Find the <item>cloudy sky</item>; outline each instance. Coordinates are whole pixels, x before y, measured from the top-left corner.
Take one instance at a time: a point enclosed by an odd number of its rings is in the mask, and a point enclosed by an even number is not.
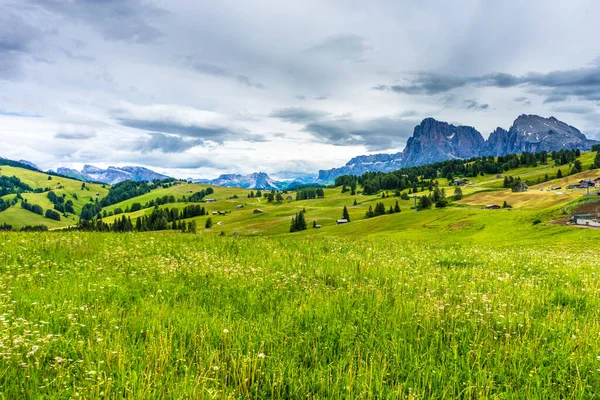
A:
[[[0,157],[31,160],[43,168],[122,165],[141,165],[178,177],[215,177],[219,174],[264,171],[280,179],[315,174],[317,170],[340,166],[355,155],[401,151],[419,120],[429,116],[449,122],[474,126],[486,137],[497,126],[508,128],[519,114],[552,115],[577,127],[590,138],[600,137],[600,1],[444,1],[324,1],[72,0],[0,0]]]

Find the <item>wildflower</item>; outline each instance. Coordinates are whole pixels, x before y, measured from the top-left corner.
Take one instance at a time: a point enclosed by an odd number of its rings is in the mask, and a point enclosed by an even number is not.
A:
[[[223,333],[227,334],[228,333],[229,333],[228,329],[223,329]]]
[[[258,358],[265,358],[265,354],[263,353],[259,353],[258,356]]]

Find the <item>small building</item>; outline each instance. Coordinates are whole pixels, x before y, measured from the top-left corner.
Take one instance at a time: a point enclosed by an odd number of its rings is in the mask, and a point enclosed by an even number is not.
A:
[[[205,199],[205,202],[208,203],[213,203],[217,201],[214,199]]]
[[[594,180],[590,179],[584,179],[586,180],[581,180],[579,183],[579,187],[582,188],[589,188],[600,187],[600,186],[596,186],[598,182]]]
[[[500,206],[496,204],[489,204],[491,205],[487,205],[486,204],[485,209],[494,210],[501,209],[501,206]]]
[[[503,175],[502,174],[498,174],[497,173],[496,178],[503,178]]]
[[[456,179],[452,181],[455,186],[465,186],[468,182],[468,180],[464,179]]]
[[[245,206],[241,205],[237,205],[236,208],[238,210],[243,208]]]
[[[314,226],[314,229],[321,229],[322,227],[322,226],[318,224]]]
[[[218,211],[218,215],[222,215],[222,216],[226,215],[226,212],[224,211]]]
[[[341,224],[345,224],[349,222],[347,219],[337,219],[336,222],[336,224],[340,225]]]
[[[218,212],[217,211],[213,211],[212,214],[213,215],[218,215]]]
[[[557,187],[553,187],[549,190],[554,191],[562,189],[562,187],[560,186],[555,186]]]
[[[294,199],[293,198],[292,196],[288,196],[287,195],[286,200],[290,201]]]
[[[598,220],[584,219],[580,218],[576,220],[576,223],[579,225],[585,226],[600,227],[600,221]]]
[[[97,192],[95,195],[98,196],[100,196],[100,193]]]
[[[264,213],[264,211],[260,209],[256,209],[252,212],[255,214],[259,214]]]
[[[566,185],[566,189],[571,189],[580,188],[580,186],[576,184],[571,184],[567,186]]]

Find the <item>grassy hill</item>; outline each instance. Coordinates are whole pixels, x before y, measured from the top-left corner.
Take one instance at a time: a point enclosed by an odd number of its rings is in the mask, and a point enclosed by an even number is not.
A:
[[[16,205],[0,213],[0,223],[7,223],[18,229],[26,225],[36,225],[43,224],[51,228],[60,228],[76,224],[83,205],[98,198],[100,199],[107,195],[109,189],[108,185],[86,183],[83,189],[81,181],[62,177],[52,176],[40,172],[9,166],[0,166],[0,175],[17,177],[23,182],[35,189],[48,189],[54,192],[59,196],[66,195],[66,199],[73,201],[75,213],[66,218],[62,217],[60,223],[33,213],[22,208],[19,201]],[[40,205],[44,210],[54,208],[48,197],[48,190],[41,193],[23,193],[22,197],[32,204]],[[3,196],[3,200],[11,200],[16,196],[13,194]]]
[[[215,193],[205,196],[217,201],[203,204],[209,215],[191,218],[184,222],[195,221],[202,234],[248,235],[289,235],[290,219],[298,212],[305,210],[310,229],[314,221],[323,228],[294,234],[300,236],[337,236],[342,235],[361,236],[378,234],[418,240],[437,239],[488,241],[507,229],[514,231],[511,240],[530,240],[557,233],[578,236],[579,230],[554,224],[550,221],[560,217],[565,206],[583,197],[587,192],[582,189],[564,189],[569,184],[587,178],[600,177],[600,170],[589,170],[595,153],[587,152],[578,157],[586,170],[577,174],[532,185],[528,191],[519,193],[503,188],[503,177],[492,174],[469,179],[469,183],[462,188],[465,197],[459,201],[453,201],[454,187],[449,185],[446,179],[438,179],[440,187],[444,189],[450,201],[449,208],[414,212],[414,199],[403,200],[388,193],[390,197],[382,199],[381,194],[369,195],[342,193],[340,187],[324,189],[325,198],[299,201],[291,200],[269,203],[266,198],[248,198],[250,190],[227,187],[213,187]],[[0,173],[9,176],[15,175],[35,189],[48,187],[58,195],[66,194],[66,198],[73,200],[76,213],[88,202],[103,199],[111,188],[107,185],[87,184],[83,191],[80,180],[54,177],[50,181],[46,174],[13,167],[1,167]],[[170,187],[154,189],[148,193],[103,208],[104,222],[111,223],[124,215],[134,222],[138,218],[152,213],[154,207],[112,216],[116,209],[129,210],[135,202],[142,205],[165,196],[173,196],[178,202],[159,206],[159,208],[176,208],[180,210],[189,204],[179,201],[209,187],[205,185],[178,182]],[[18,204],[0,213],[0,223],[8,223],[17,228],[26,225],[45,224],[51,229],[63,228],[77,223],[77,216],[71,215],[56,222],[22,209]],[[518,177],[531,184],[556,175],[559,168],[547,165],[523,167],[508,171],[504,175]],[[374,207],[379,202],[383,202],[387,210],[398,202],[402,212],[368,219],[364,216],[370,205]],[[23,198],[46,209],[53,206],[45,193],[22,193]],[[347,206],[352,223],[338,227],[335,220],[342,217],[342,208]],[[481,210],[483,206],[490,204],[502,205],[505,201],[513,210]],[[207,218],[212,218],[212,229],[204,229]],[[540,227],[531,225],[537,218],[544,222]],[[564,165],[560,169],[566,174],[571,167]],[[295,198],[295,193],[291,192],[282,196]],[[418,197],[430,193],[426,191],[417,193]],[[548,190],[556,186],[562,186],[561,190]],[[6,195],[5,200],[11,200],[15,195]],[[225,212],[225,215],[212,215],[213,212]],[[261,209],[263,213],[255,214],[254,209]]]

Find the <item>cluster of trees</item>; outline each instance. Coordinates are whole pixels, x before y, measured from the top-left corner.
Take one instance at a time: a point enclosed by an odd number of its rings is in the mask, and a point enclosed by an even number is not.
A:
[[[249,193],[247,197],[250,198],[258,198],[262,197],[262,193],[261,190],[257,190],[257,191],[255,194],[254,191],[252,191]]]
[[[153,187],[146,182],[139,182],[128,180],[116,184],[111,187],[108,194],[100,202],[100,207],[106,207],[134,197],[136,197],[150,192]],[[83,183],[81,188],[85,187],[85,183]]]
[[[209,195],[214,193],[214,190],[210,187],[208,187],[208,188],[200,190],[201,191],[195,193],[191,196],[187,200],[191,202],[199,202],[203,200],[205,196]],[[184,201],[186,200],[185,198]]]
[[[25,198],[21,203],[22,208],[23,208],[29,211],[43,216],[44,212],[41,206],[29,203]]]
[[[398,202],[397,200],[394,206],[390,205],[389,209],[386,213],[386,209],[383,203],[384,202],[379,202],[375,205],[375,209],[371,206],[369,206],[369,208],[367,212],[366,213],[366,218],[370,218],[379,216],[381,215],[398,213],[402,211],[401,210]]]
[[[57,196],[55,192],[49,191],[47,195],[48,199],[54,204],[54,209],[62,213],[68,212],[69,213],[75,213],[74,206],[72,200],[66,200],[66,194],[62,194],[62,196]]]
[[[419,209],[430,209],[434,204],[436,208],[443,208],[447,206],[448,202],[446,198],[446,194],[444,189],[440,190],[437,185],[432,192],[428,195],[423,196],[419,197],[418,205]],[[462,191],[460,193],[462,196]]]
[[[599,149],[596,154],[593,164],[592,163],[592,168],[600,168],[600,149]],[[600,145],[594,145],[596,146],[600,146]]]
[[[20,231],[23,232],[43,232],[48,231],[48,227],[45,225],[41,224],[39,225],[27,225],[21,228]]]
[[[325,197],[324,190],[321,188],[312,187],[310,188],[302,189],[297,191],[296,194],[296,200],[302,200],[319,198],[323,198]]]
[[[290,232],[295,232],[305,230],[307,229],[307,225],[305,217],[305,212],[303,211],[298,212],[300,213],[296,213],[295,217],[292,217],[292,219],[290,228]]]
[[[1,212],[7,209],[11,206],[10,202],[6,201],[4,201],[1,197],[0,200],[0,212]]]
[[[10,176],[0,176],[0,197],[10,194],[19,193],[30,191],[34,191],[30,186],[23,182],[16,176],[8,177]]]
[[[267,195],[267,200],[270,204],[271,203],[276,200],[278,203],[283,201],[284,199],[281,193],[279,192],[276,193],[273,191]]]
[[[12,231],[12,225],[6,224],[8,223],[2,223],[4,224],[0,224],[0,231]]]
[[[59,213],[56,211],[51,209],[47,209],[45,213],[45,217],[56,221],[60,221],[61,217],[60,213]]]

